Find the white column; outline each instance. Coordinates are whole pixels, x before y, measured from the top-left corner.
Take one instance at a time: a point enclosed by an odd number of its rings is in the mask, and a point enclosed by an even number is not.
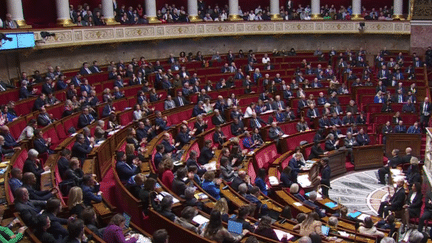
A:
[[[319,19],[321,18],[320,13],[320,0],[312,0],[311,3],[311,18],[314,19]]]
[[[161,22],[156,18],[156,0],[145,0],[146,12],[147,18],[149,22],[150,23],[157,23]]]
[[[229,0],[229,20],[232,21],[237,21],[242,20],[239,15],[239,5],[238,0]]]
[[[403,0],[394,0],[394,10],[393,17],[394,19],[398,19],[402,20],[403,18]]]
[[[63,26],[70,26],[74,25],[71,20],[70,18],[69,7],[69,0],[56,0],[57,14],[57,24]]]
[[[279,0],[270,0],[270,11],[271,19],[274,20],[281,20],[280,13]]]
[[[7,0],[6,2],[7,6],[7,10],[10,15],[11,13],[12,20],[15,20],[19,26],[24,28],[31,27],[26,24],[24,17],[22,4],[22,0]]]
[[[105,19],[105,21],[107,25],[110,25],[121,24],[116,21],[115,22],[114,13],[113,1],[111,0],[102,0],[102,13]]]
[[[354,20],[358,20],[362,19],[361,16],[361,0],[352,0],[352,11],[353,11],[351,19]]]
[[[192,22],[196,22],[201,21],[198,16],[198,5],[197,0],[188,0],[188,8],[189,20]]]

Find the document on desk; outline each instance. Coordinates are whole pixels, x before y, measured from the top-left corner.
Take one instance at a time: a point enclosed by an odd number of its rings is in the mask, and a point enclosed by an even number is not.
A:
[[[198,214],[199,215],[197,215],[191,220],[194,222],[200,225],[201,225],[208,222],[210,220],[208,219],[203,216]]]
[[[300,202],[294,202],[293,205],[299,207],[304,205]]]
[[[274,230],[274,231],[276,234],[279,240],[281,241],[285,234],[286,236],[287,234],[287,240],[289,240],[293,238],[293,235],[287,232],[281,230],[275,229]]]
[[[203,167],[208,171],[215,171],[216,169],[216,161],[213,161],[208,163],[204,165],[201,166]]]

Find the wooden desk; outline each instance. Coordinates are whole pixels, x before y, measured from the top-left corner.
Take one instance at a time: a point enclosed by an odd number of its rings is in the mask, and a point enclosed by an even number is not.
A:
[[[331,169],[331,176],[333,177],[338,175],[343,174],[346,172],[346,164],[345,166],[346,158],[346,151],[342,150],[336,150],[328,152],[326,155],[324,155],[320,156],[323,157],[328,157],[329,159],[329,165]]]
[[[383,163],[383,149],[384,145],[365,145],[367,146],[362,146],[354,147],[353,150],[353,154],[355,166],[355,170],[363,169],[376,168],[382,167]]]
[[[393,149],[399,149],[400,151],[399,156],[404,156],[405,154],[405,150],[407,147],[411,147],[413,156],[420,156],[421,146],[421,134],[411,134],[395,133],[385,134],[386,138],[386,156],[390,158],[391,156],[392,158],[391,153]]]

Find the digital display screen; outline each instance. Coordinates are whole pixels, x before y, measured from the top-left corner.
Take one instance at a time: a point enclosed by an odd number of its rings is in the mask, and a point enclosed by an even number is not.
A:
[[[3,50],[9,50],[25,48],[31,48],[35,46],[34,32],[29,32],[27,33],[5,33],[6,38],[11,38],[12,40],[11,41],[7,40],[1,40],[0,51]]]

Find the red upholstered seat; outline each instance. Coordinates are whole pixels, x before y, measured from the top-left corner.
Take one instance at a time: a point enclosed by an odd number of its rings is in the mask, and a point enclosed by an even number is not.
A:
[[[24,163],[28,156],[27,150],[24,149],[20,151],[18,156],[16,160],[15,159],[14,167],[20,168],[22,171]]]
[[[53,149],[53,148],[55,149],[60,142],[61,141],[58,137],[57,132],[54,126],[55,125],[50,125],[50,128],[43,133],[43,137],[44,139],[51,138],[51,140],[52,146],[49,148]]]
[[[55,123],[55,129],[57,133],[57,135],[59,139],[60,140],[64,140],[68,135],[67,136],[67,131],[65,131],[65,130],[62,123]]]

